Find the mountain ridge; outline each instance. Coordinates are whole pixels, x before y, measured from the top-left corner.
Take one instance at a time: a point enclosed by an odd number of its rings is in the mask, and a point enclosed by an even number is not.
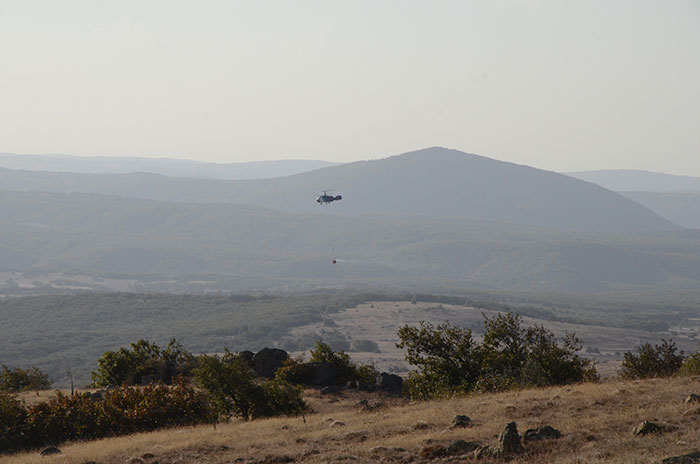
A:
[[[322,168],[279,178],[254,180],[208,180],[164,177],[150,174],[116,174],[108,175],[41,173],[0,169],[0,184],[5,190],[92,193],[153,200],[198,203],[222,203],[253,204],[289,213],[312,214],[320,212],[313,198],[323,189],[335,189],[344,194],[344,199],[328,207],[340,214],[387,214],[458,218],[532,225],[559,229],[602,232],[650,232],[680,229],[677,225],[629,199],[596,185],[557,173],[439,147],[433,147],[375,160],[361,161]]]

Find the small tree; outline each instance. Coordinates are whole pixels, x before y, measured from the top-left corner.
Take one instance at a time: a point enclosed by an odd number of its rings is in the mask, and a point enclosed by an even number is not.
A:
[[[628,352],[624,353],[622,365],[618,373],[620,377],[628,379],[636,379],[658,377],[668,377],[675,374],[679,370],[683,363],[684,357],[683,351],[678,352],[675,342],[663,339],[660,345],[652,345],[648,342],[636,348],[635,352]]]
[[[419,372],[409,376],[406,388],[410,396],[427,398],[451,391],[468,391],[473,388],[481,374],[482,350],[478,343],[473,339],[471,330],[459,327],[446,323],[435,326],[429,323],[421,321],[418,327],[404,326],[399,329],[398,334],[400,340],[396,347],[408,350],[405,357],[409,364],[419,367]]]
[[[484,316],[485,333],[481,345],[474,339],[470,330],[446,323],[436,326],[423,322],[417,327],[403,326],[398,333],[400,340],[396,347],[407,349],[406,360],[420,370],[409,375],[407,389],[410,396],[426,398],[454,392],[466,392],[474,390],[501,390],[514,387],[556,385],[598,379],[593,361],[579,357],[577,353],[581,348],[580,340],[573,334],[567,333],[560,345],[552,332],[542,326],[523,327],[521,317],[510,312],[490,317]]]
[[[196,364],[196,358],[190,353],[186,351],[176,339],[172,339],[164,350],[157,345],[146,340],[141,339],[130,345],[130,350],[123,347],[116,351],[106,351],[98,361],[98,369],[92,372],[93,385],[97,387],[140,384],[145,379],[151,379],[151,381],[161,381],[170,385],[179,375],[191,376],[191,372]]]
[[[52,385],[48,375],[35,367],[31,367],[26,369],[18,368],[12,369],[3,364],[0,367],[0,390],[11,392],[30,391],[37,391],[48,388]]]
[[[227,419],[235,415],[245,420],[280,415],[296,415],[303,414],[308,408],[301,396],[301,389],[281,380],[267,381],[257,384],[254,372],[242,356],[226,351],[223,356],[211,355],[200,356],[198,366],[194,371],[194,376],[197,384],[211,395],[216,412]]]

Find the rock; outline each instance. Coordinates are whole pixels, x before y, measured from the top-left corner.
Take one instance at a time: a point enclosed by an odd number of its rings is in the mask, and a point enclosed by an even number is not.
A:
[[[375,446],[369,450],[371,454],[381,454],[386,455],[403,453],[407,451],[404,448],[398,447]]]
[[[526,430],[523,436],[523,441],[525,442],[542,440],[543,439],[557,439],[561,437],[561,432],[548,425],[547,425],[531,429]]]
[[[446,449],[447,455],[461,455],[473,452],[480,447],[480,444],[474,442],[470,442],[463,440],[457,440],[450,444]]]
[[[492,445],[481,446],[475,450],[474,455],[477,459],[492,457],[493,458],[498,458],[517,455],[524,451],[519,435],[517,431],[517,426],[515,422],[510,422],[499,436],[498,441]]]
[[[419,454],[420,457],[426,459],[434,459],[446,456],[445,455],[445,447],[437,445],[430,445],[422,448]]]
[[[293,457],[286,455],[267,455],[262,462],[266,464],[278,464],[294,462],[296,461]]]
[[[330,425],[330,427],[341,427],[347,425],[343,422],[338,420],[334,420]]]
[[[662,464],[700,464],[700,451],[696,451],[683,455],[668,457],[663,459]]]
[[[382,372],[378,379],[378,388],[383,391],[392,396],[401,396],[403,391],[403,380],[400,376],[393,374]]]
[[[275,348],[263,348],[254,355],[252,359],[253,370],[262,377],[272,379],[278,368],[282,367],[283,363],[287,360],[289,356],[286,351]]]
[[[368,401],[370,400],[364,399],[360,401],[356,404],[356,405],[362,408],[362,410],[367,412],[372,411],[379,409],[384,406],[383,402],[376,400]]]
[[[685,403],[687,404],[692,403],[696,403],[700,402],[700,395],[695,394],[691,394],[685,399]]]
[[[312,363],[308,363],[307,367],[309,370],[309,379],[311,386],[317,387],[332,386],[336,386],[341,384],[338,369],[333,365],[329,363],[319,362]]]
[[[326,395],[337,395],[341,392],[339,387],[334,385],[330,385],[330,386],[323,387],[320,391],[321,394]]]
[[[253,351],[245,350],[243,351],[238,352],[238,354],[252,369],[253,365],[252,361],[254,356],[254,355]]]
[[[43,456],[45,456],[57,454],[61,454],[61,450],[59,448],[55,447],[48,447],[43,449],[40,453]]]
[[[664,431],[664,428],[653,422],[646,420],[633,429],[633,434],[637,436],[644,435],[651,433],[660,433]]]
[[[457,440],[447,446],[433,445],[426,446],[421,449],[419,456],[423,458],[430,459],[443,458],[441,457],[463,455],[472,452],[480,447],[479,443],[469,442],[462,440]]]
[[[454,428],[463,428],[468,427],[471,425],[471,421],[469,417],[465,415],[457,415],[453,418],[451,427]]]
[[[414,429],[418,430],[422,430],[427,429],[430,427],[429,423],[425,421],[419,421],[414,425]]]

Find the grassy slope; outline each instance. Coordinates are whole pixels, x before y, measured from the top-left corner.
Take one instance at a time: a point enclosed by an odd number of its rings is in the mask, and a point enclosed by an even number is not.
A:
[[[299,462],[424,462],[417,456],[426,443],[445,444],[458,439],[483,443],[492,443],[508,422],[515,421],[521,434],[528,428],[548,424],[560,430],[563,438],[529,445],[526,453],[510,463],[644,463],[659,462],[662,457],[681,454],[700,448],[700,438],[697,433],[698,407],[684,404],[684,398],[700,389],[697,377],[623,382],[611,382],[483,395],[431,402],[408,403],[402,400],[385,400],[385,407],[371,412],[361,411],[356,402],[368,395],[357,393],[347,394],[338,401],[309,391],[308,399],[317,412],[303,418],[283,418],[219,425],[215,430],[210,426],[171,430],[86,443],[61,445],[62,455],[48,459],[35,452],[4,457],[3,464],[29,464],[49,461],[80,464],[90,461],[106,464],[119,463],[150,453],[155,456],[142,460],[146,463],[234,462],[264,462],[265,458],[288,456]],[[677,426],[675,431],[644,437],[633,437],[631,429],[644,419]],[[468,414],[474,425],[467,429],[449,429],[454,414]],[[371,451],[376,446],[402,448],[406,451]],[[330,427],[330,418],[344,422],[346,426]],[[428,428],[418,430],[414,427],[418,421],[428,422]],[[455,462],[472,462],[466,457]]]

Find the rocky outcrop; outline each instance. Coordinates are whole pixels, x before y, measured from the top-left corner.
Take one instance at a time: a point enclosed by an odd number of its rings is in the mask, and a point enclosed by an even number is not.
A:
[[[503,432],[500,434],[497,442],[491,445],[482,446],[476,449],[474,453],[475,458],[479,459],[486,458],[498,458],[514,456],[520,454],[524,451],[519,434],[518,434],[516,422],[509,422],[506,426]]]
[[[451,426],[453,428],[465,428],[470,426],[471,425],[471,421],[469,417],[465,415],[457,415],[453,418]]]
[[[695,451],[688,454],[670,457],[665,458],[662,460],[662,464],[700,464],[700,451]]]
[[[446,446],[436,445],[430,445],[425,447],[420,451],[419,456],[426,459],[432,459],[441,458],[449,456],[456,456],[468,454],[476,450],[480,447],[480,444],[463,440],[457,440]]]
[[[401,396],[403,392],[403,380],[399,375],[391,374],[386,372],[382,372],[377,380],[379,390],[383,391],[390,395],[395,396]]]
[[[263,348],[254,355],[252,359],[252,366],[254,371],[263,378],[273,378],[275,373],[289,357],[288,353],[283,350],[275,348]]]
[[[526,442],[537,441],[545,439],[557,439],[561,437],[561,432],[558,430],[548,425],[535,428],[526,430],[523,436],[523,441]]]
[[[653,433],[661,433],[666,431],[666,427],[647,420],[645,420],[633,429],[633,435],[638,436],[642,436]]]

